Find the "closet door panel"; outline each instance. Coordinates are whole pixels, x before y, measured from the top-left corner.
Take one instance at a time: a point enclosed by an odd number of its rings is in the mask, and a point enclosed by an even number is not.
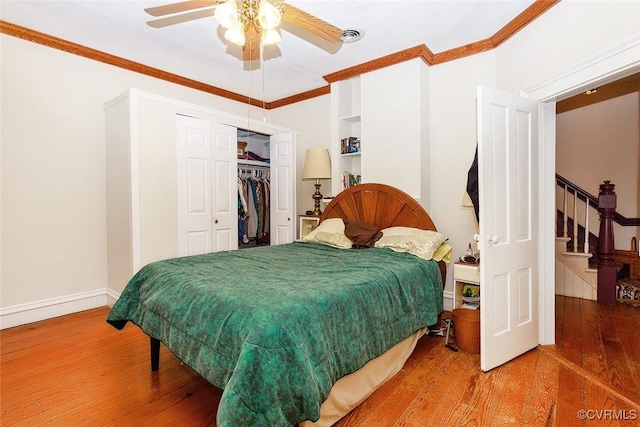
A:
[[[211,156],[210,143],[210,121],[177,115],[177,146],[178,194],[177,198],[178,222],[178,256],[202,254],[211,251],[211,190],[210,167]]]
[[[238,249],[238,225],[237,220],[238,216],[237,201],[237,128],[217,123],[212,123],[212,178],[211,182],[212,194],[211,214],[212,228],[212,252]]]
[[[291,243],[295,237],[295,190],[294,179],[295,175],[294,146],[295,137],[293,132],[271,136],[270,141],[271,175],[271,245]]]

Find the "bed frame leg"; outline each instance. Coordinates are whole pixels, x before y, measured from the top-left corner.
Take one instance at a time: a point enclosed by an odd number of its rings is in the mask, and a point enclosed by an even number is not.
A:
[[[158,370],[159,368],[160,340],[156,339],[156,338],[150,337],[150,346],[151,366],[151,370],[154,372]]]

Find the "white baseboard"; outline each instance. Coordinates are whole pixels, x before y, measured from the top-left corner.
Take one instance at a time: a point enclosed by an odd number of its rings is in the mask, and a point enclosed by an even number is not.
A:
[[[120,295],[109,289],[105,288],[97,290],[59,297],[2,308],[0,308],[0,329],[4,329],[69,314],[94,308],[111,305]]]
[[[453,306],[454,294],[452,291],[444,291],[443,294],[443,306],[444,310],[451,311],[453,310]]]
[[[107,300],[107,304],[110,308],[114,305],[115,301],[119,299],[120,295],[121,294],[109,288],[107,288],[106,291]]]

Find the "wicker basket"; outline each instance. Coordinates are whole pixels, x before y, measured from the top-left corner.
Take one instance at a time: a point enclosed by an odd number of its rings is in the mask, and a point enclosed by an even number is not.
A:
[[[453,323],[455,334],[456,344],[463,351],[474,354],[480,353],[480,314],[479,310],[461,308],[453,310]]]

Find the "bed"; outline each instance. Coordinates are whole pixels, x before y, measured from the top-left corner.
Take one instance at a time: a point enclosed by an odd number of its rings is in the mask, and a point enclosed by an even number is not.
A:
[[[130,321],[150,336],[152,370],[158,369],[160,343],[209,382],[223,391],[217,410],[217,426],[254,426],[331,425],[399,370],[428,326],[437,324],[442,310],[442,293],[445,271],[444,262],[417,256],[411,248],[383,247],[382,242],[398,243],[398,236],[390,230],[414,231],[442,238],[426,211],[412,198],[398,189],[382,184],[363,184],[344,191],[333,199],[322,214],[315,238],[285,244],[171,259],[151,263],[136,273],[110,311],[107,321],[120,330]],[[348,249],[332,239],[347,232],[326,234],[330,227],[347,222],[369,225],[390,235],[366,249]],[[431,254],[447,246],[432,243]]]

